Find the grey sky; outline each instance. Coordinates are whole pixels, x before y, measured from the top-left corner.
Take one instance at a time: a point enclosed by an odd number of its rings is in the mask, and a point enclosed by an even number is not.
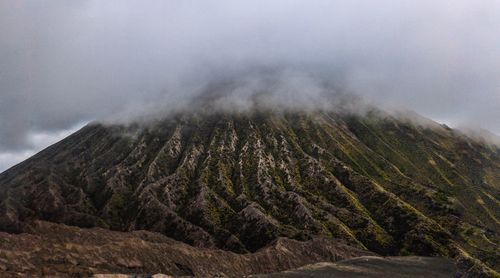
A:
[[[98,1],[28,1],[6,0],[0,2],[0,172],[23,159],[88,121],[147,110],[161,102],[164,110],[187,101],[204,85],[220,78],[244,73],[248,68],[275,67],[316,75],[337,82],[352,91],[382,105],[408,108],[435,120],[455,126],[466,125],[485,128],[500,134],[500,0],[478,0],[420,1],[398,0],[363,1],[359,0],[331,1],[256,0],[250,1]],[[300,102],[309,91],[305,88],[291,97]]]

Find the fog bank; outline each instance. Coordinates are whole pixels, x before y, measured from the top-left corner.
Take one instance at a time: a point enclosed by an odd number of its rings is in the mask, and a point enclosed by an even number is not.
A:
[[[355,1],[284,1],[179,1],[21,1],[7,0],[0,3],[0,161],[8,154],[17,154],[41,148],[30,140],[30,135],[39,133],[58,134],[82,122],[106,119],[128,119],[147,113],[168,113],[214,93],[214,84],[235,84],[229,98],[219,103],[221,109],[245,109],[254,104],[252,99],[256,92],[266,100],[258,103],[304,109],[320,107],[325,104],[323,97],[332,93],[355,94],[367,101],[382,106],[409,109],[448,125],[481,128],[500,134],[500,58],[500,2],[495,0],[413,1],[405,0]],[[268,72],[278,80],[277,85],[265,78]],[[262,88],[274,88],[273,93],[264,93]]]

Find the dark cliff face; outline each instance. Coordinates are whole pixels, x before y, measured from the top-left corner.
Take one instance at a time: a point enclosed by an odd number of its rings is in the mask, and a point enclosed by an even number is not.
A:
[[[144,126],[107,126],[92,124],[0,175],[0,230],[12,232],[22,231],[25,224],[37,219],[84,227],[100,227],[124,231],[143,229],[157,232],[196,246],[217,247],[242,253],[256,251],[279,237],[305,240],[317,235],[341,239],[382,255],[405,255],[446,256],[465,261],[474,267],[500,269],[497,252],[500,236],[500,148],[469,139],[448,128],[437,125],[424,127],[377,112],[368,113],[365,117],[322,112],[298,113],[279,113],[263,112],[250,114],[220,114],[176,116]]]

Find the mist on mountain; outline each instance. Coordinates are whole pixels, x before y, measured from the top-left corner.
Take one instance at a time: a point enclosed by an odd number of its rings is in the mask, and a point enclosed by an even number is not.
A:
[[[0,152],[21,151],[35,147],[28,141],[31,133],[53,132],[68,129],[81,122],[104,119],[118,114],[127,115],[160,108],[163,112],[189,105],[208,85],[232,79],[238,81],[249,72],[271,69],[285,72],[290,81],[280,93],[274,92],[269,101],[295,107],[323,106],[323,101],[315,97],[326,81],[345,92],[352,92],[378,104],[404,107],[453,126],[461,123],[485,128],[498,133],[499,93],[498,58],[500,7],[497,1],[425,1],[393,1],[385,0],[372,3],[357,1],[251,1],[212,1],[204,3],[189,1],[125,1],[91,1],[79,2],[53,1],[46,3],[31,1],[1,1],[0,6],[0,60],[2,65],[0,88]],[[232,105],[229,109],[245,108],[249,103],[242,85],[227,101]]]

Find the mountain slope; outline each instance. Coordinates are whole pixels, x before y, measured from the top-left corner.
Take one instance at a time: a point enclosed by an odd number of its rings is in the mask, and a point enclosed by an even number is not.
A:
[[[141,229],[155,231],[196,246],[217,247],[242,253],[255,251],[281,236],[302,240],[318,235],[342,239],[382,255],[416,255],[453,257],[467,265],[491,273],[500,269],[497,252],[499,243],[500,149],[496,146],[476,142],[448,128],[432,123],[423,125],[373,111],[364,116],[314,112],[178,115],[146,125],[114,126],[92,124],[0,175],[0,229],[19,233],[30,220],[38,219],[85,227],[100,227],[125,231]]]

